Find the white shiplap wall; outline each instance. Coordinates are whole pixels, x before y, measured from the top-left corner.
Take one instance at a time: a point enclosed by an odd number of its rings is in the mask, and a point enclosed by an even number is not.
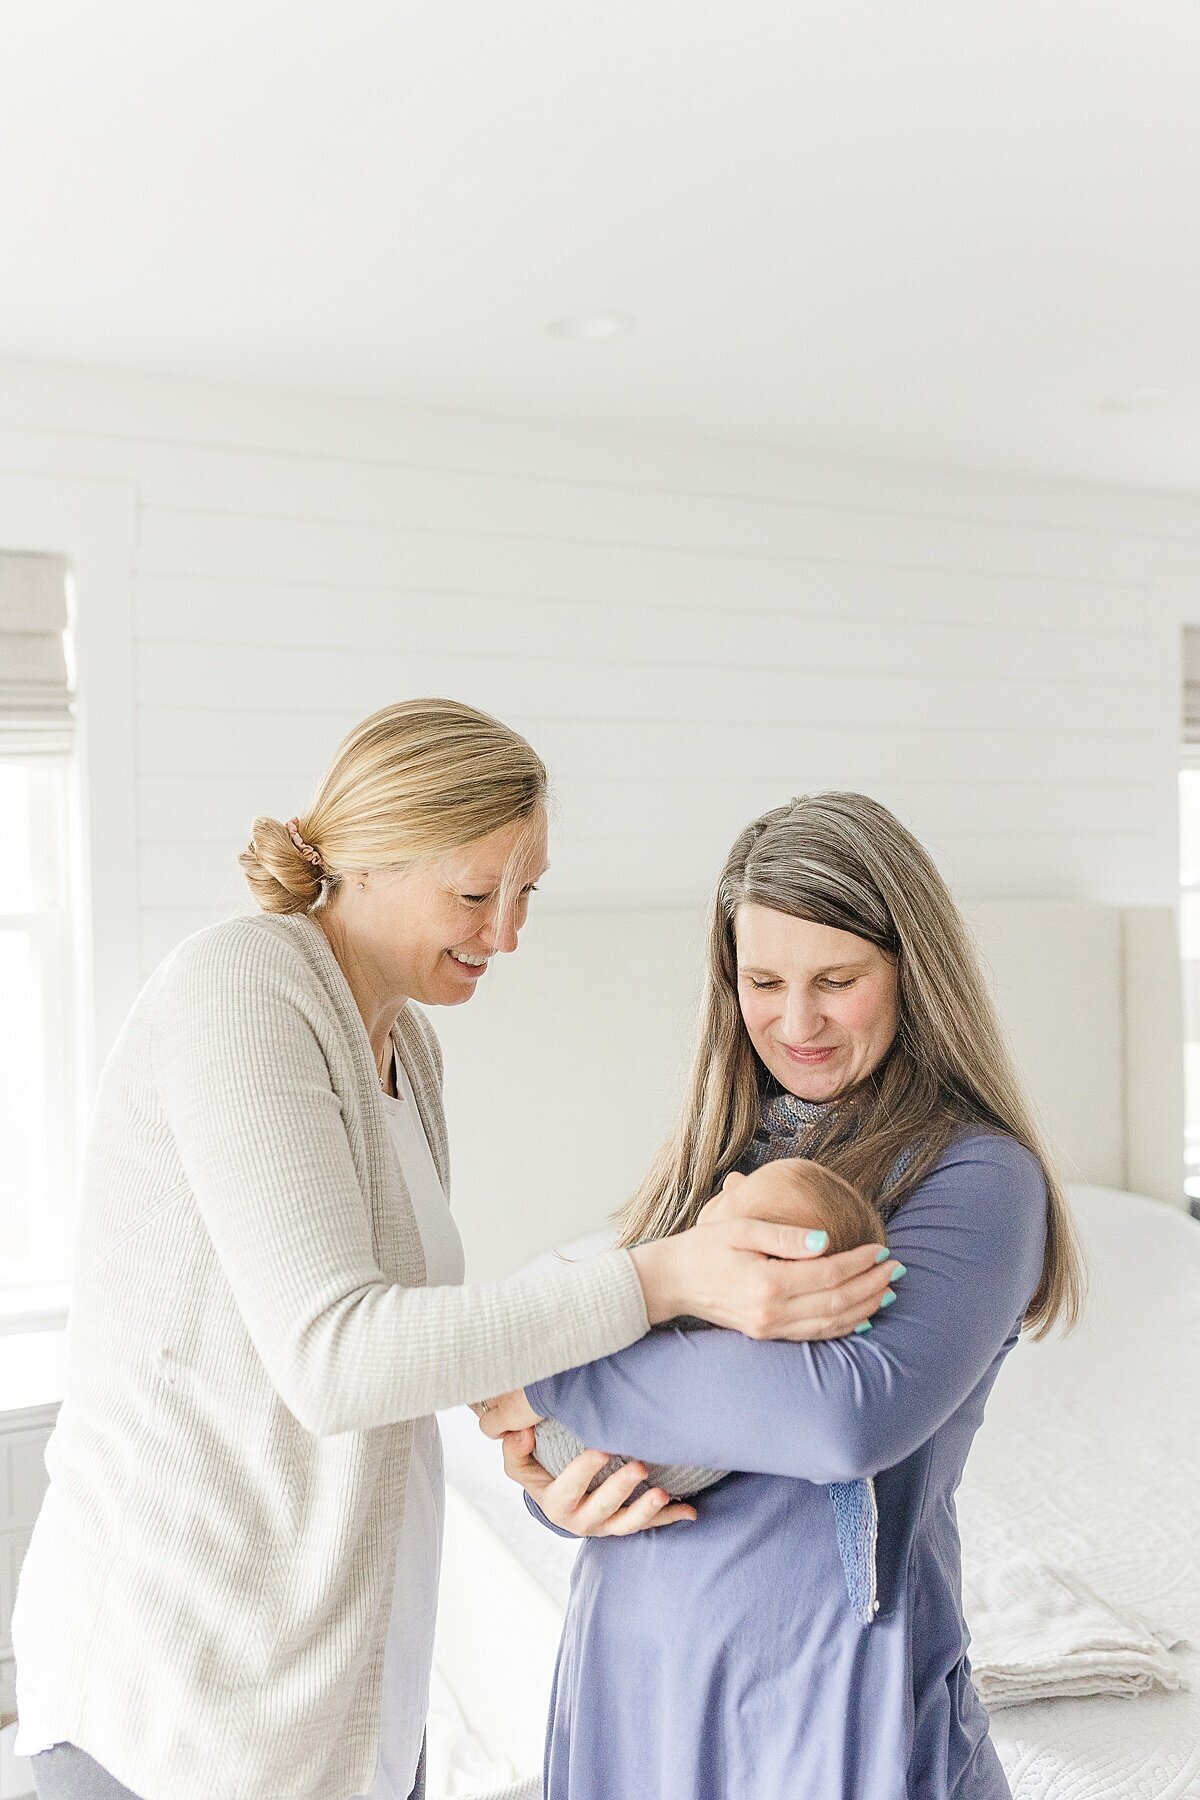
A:
[[[846,463],[776,452],[451,417],[0,364],[0,500],[6,479],[101,483],[135,497],[131,660],[137,735],[126,803],[135,813],[138,976],[185,933],[244,904],[235,858],[255,813],[300,811],[338,737],[363,713],[405,694],[450,693],[496,712],[525,732],[551,763],[559,805],[543,906],[691,903],[704,895],[734,832],[754,813],[797,792],[838,785],[870,790],[922,836],[959,893],[1168,901],[1174,892],[1174,773],[1178,723],[1178,593],[1200,561],[1200,507],[1183,498]],[[105,695],[87,696],[102,729]]]

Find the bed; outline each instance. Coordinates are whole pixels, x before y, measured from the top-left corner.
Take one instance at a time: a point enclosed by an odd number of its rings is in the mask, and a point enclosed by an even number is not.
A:
[[[1128,1699],[1043,1700],[994,1712],[993,1735],[1017,1800],[1200,1800],[1200,1450],[1200,1227],[1182,1208],[1182,1031],[1175,922],[1171,910],[1067,901],[993,901],[966,906],[1015,1054],[1065,1173],[1092,1270],[1092,1295],[1085,1322],[1072,1337],[1018,1346],[1000,1375],[958,1499],[967,1570],[1025,1561],[1075,1571],[1108,1605],[1140,1612],[1166,1644],[1185,1689]],[[473,1276],[502,1275],[568,1239],[596,1251],[606,1242],[605,1213],[643,1167],[676,1103],[694,1015],[702,924],[696,912],[570,914],[537,921],[515,971],[498,966],[466,1018],[440,1016],[455,1166],[455,1201]],[[430,1729],[430,1800],[537,1800],[546,1700],[575,1547],[534,1523],[469,1411],[443,1415],[448,1482],[445,1556]]]

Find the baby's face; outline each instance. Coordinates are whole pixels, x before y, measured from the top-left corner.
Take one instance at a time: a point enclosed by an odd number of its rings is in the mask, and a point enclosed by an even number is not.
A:
[[[823,1228],[826,1224],[826,1207],[780,1162],[765,1164],[747,1176],[732,1171],[723,1181],[721,1213],[727,1216],[763,1219],[768,1222],[807,1228]]]

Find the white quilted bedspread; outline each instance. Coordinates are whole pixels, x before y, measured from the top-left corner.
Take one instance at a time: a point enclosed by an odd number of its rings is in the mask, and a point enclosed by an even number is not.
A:
[[[1091,1291],[1086,1320],[1072,1336],[1017,1346],[997,1382],[958,1497],[965,1563],[1030,1558],[1076,1572],[1111,1605],[1131,1608],[1166,1634],[1190,1640],[1191,1649],[1176,1652],[1189,1692],[1120,1699],[1045,1701],[996,1713],[992,1733],[1017,1800],[1200,1800],[1200,1225],[1165,1205],[1086,1187],[1071,1193],[1090,1259]]]

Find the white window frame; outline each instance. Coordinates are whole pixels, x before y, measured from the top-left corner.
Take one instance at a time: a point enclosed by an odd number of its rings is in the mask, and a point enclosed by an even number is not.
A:
[[[0,911],[0,931],[21,933],[30,939],[37,993],[41,1001],[40,1043],[42,1114],[39,1138],[42,1177],[30,1197],[31,1255],[25,1264],[0,1263],[0,1320],[63,1307],[69,1282],[74,1238],[82,1120],[79,1045],[78,917],[76,863],[71,833],[73,769],[70,753],[13,759],[10,765],[32,776],[44,775],[57,782],[58,794],[49,816],[36,804],[31,807],[32,891],[51,896],[51,904],[31,912]]]

